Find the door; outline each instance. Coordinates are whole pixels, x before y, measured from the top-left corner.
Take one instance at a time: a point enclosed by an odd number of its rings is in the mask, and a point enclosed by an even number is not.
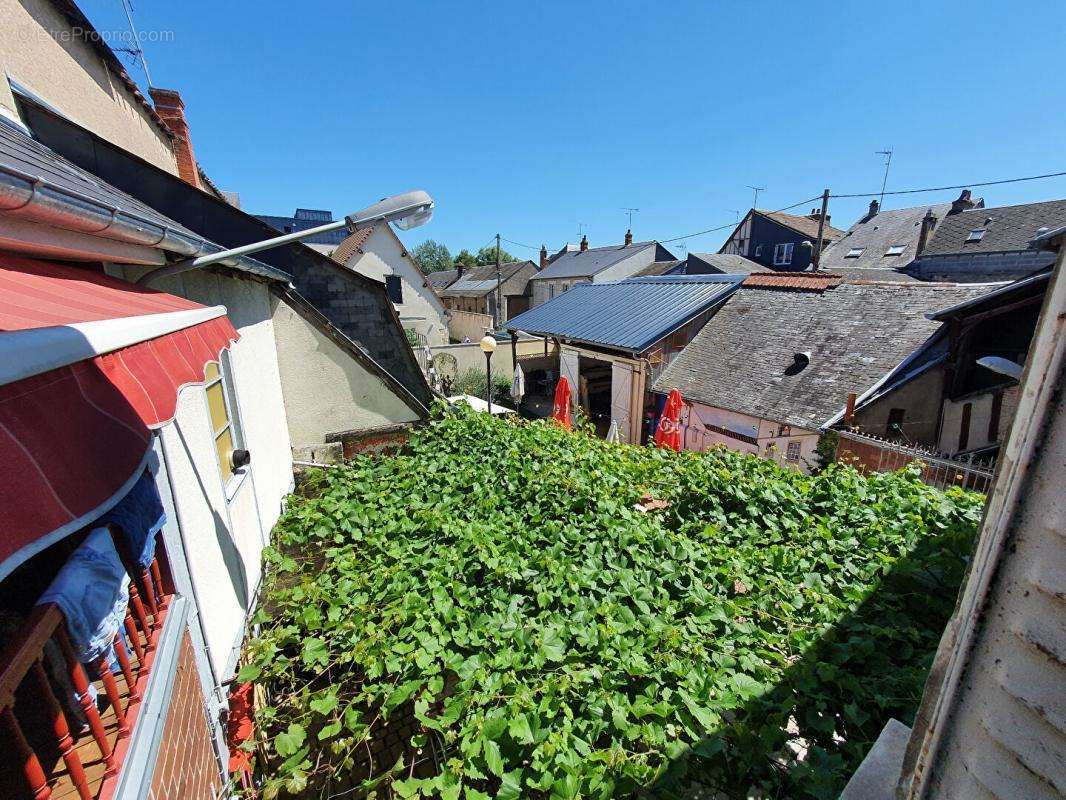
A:
[[[633,381],[633,371],[629,365],[612,362],[611,398],[611,420],[612,426],[617,426],[621,441],[626,442],[630,441],[630,437],[632,425],[632,415],[631,404]]]

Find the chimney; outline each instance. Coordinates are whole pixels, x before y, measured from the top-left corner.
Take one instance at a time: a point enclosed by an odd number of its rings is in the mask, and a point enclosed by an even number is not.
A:
[[[588,250],[588,244],[587,235],[583,235],[580,244],[580,252],[584,252]]]
[[[916,257],[920,255],[926,247],[934,231],[937,221],[937,217],[933,214],[932,209],[928,209],[921,222],[921,226],[916,249]]]
[[[950,213],[957,213],[974,208],[977,204],[971,199],[971,190],[964,189],[957,200],[953,201]]]
[[[878,214],[879,210],[879,201],[875,199],[870,202],[868,213],[864,219],[864,222],[868,221]]]
[[[460,261],[455,261],[455,265],[457,272],[457,280],[463,278],[464,268],[464,263]]]
[[[814,208],[806,217],[816,222],[820,221],[821,215],[821,210],[818,208]],[[826,224],[828,225],[830,221],[831,216],[827,213],[825,219]]]
[[[546,269],[549,263],[548,258],[548,252],[546,246],[542,244],[540,251],[539,269],[542,270]]]
[[[189,132],[189,128],[184,111],[184,104],[178,91],[153,87],[150,91],[156,111],[175,136],[174,147],[179,177],[196,188],[202,188]]]
[[[633,244],[633,236],[631,230],[627,230],[624,239],[624,243],[627,247]]]

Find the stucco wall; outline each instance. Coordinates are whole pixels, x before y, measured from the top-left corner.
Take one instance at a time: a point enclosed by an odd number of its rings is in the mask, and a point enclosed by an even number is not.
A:
[[[808,464],[817,460],[816,449],[820,434],[816,431],[784,426],[777,422],[699,403],[686,404],[681,417],[684,449],[702,451],[716,445],[721,445],[736,451],[768,458],[789,467],[806,471]],[[798,461],[787,461],[788,443],[799,443],[800,448]]]
[[[387,275],[399,275],[402,281],[403,303],[394,304],[403,327],[413,329],[427,337],[429,345],[448,343],[448,330],[444,305],[429,286],[425,278],[414,264],[403,245],[387,225],[378,225],[363,246],[361,254],[357,252],[348,262],[347,267],[382,282]]]
[[[97,54],[92,44],[83,37],[72,36],[72,26],[45,0],[0,0],[0,105],[14,114],[15,104],[5,73],[75,122],[164,170],[177,175],[176,161],[167,137],[156,125],[140,103]]]
[[[897,408],[905,410],[902,431],[904,441],[937,448],[937,429],[940,416],[940,403],[942,395],[943,371],[942,367],[935,367],[856,412],[855,423],[862,431],[884,438],[899,438],[898,432],[887,432],[888,417],[892,409]]]
[[[272,297],[273,321],[277,337],[277,352],[290,439],[298,454],[324,444],[326,434],[375,428],[417,420],[417,415],[380,378],[366,369],[283,301]]]
[[[994,393],[985,393],[957,401],[945,400],[943,408],[943,419],[939,447],[941,452],[951,455],[964,450],[972,450],[994,443],[994,439],[989,437],[989,427]],[[964,449],[959,447],[964,407],[970,404],[970,416],[967,441]],[[1000,428],[1003,423],[1001,410]]]
[[[539,279],[532,281],[532,292],[531,307],[539,305],[561,295],[578,283],[585,282],[591,282],[589,278],[568,278],[566,279]]]

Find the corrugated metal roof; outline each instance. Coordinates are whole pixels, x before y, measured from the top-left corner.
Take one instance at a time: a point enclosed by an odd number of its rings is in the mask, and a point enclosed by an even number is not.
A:
[[[648,277],[596,284],[590,283],[579,284],[563,294],[508,321],[507,329],[552,336],[634,352],[641,352],[677,328],[731,294],[739,284],[741,276],[713,275]]]

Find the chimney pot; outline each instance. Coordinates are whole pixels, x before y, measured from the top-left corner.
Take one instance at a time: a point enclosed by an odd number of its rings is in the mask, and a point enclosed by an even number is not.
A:
[[[627,230],[624,239],[625,246],[630,246],[633,242],[633,236],[631,230]]]
[[[957,213],[974,208],[976,204],[972,199],[972,194],[970,189],[964,189],[957,200],[953,201],[951,209],[951,213]]]
[[[875,216],[879,211],[879,201],[875,199],[876,200],[871,200],[869,207],[869,216]]]
[[[199,177],[199,172],[192,145],[189,128],[184,109],[184,104],[179,92],[170,89],[152,88],[150,92],[157,113],[174,135],[173,148],[176,160],[179,177],[196,188],[202,188]]]
[[[587,235],[583,235],[580,244],[580,252],[584,252],[588,250],[589,244],[588,245]]]
[[[540,258],[539,269],[542,270],[546,269],[548,265],[548,252],[546,246],[542,244],[540,251]]]

